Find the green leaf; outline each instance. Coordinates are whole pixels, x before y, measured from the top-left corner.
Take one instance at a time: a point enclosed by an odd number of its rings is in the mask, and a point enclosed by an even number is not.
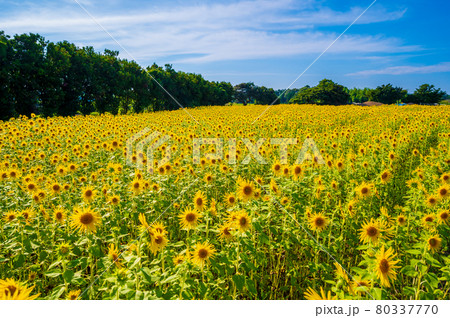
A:
[[[55,270],[45,272],[44,275],[48,277],[54,278],[60,276],[62,274],[60,270],[56,269],[53,269]]]
[[[178,275],[174,274],[176,275],[169,276],[169,277],[165,279],[160,282],[161,284],[165,284],[175,282],[177,279]]]
[[[71,283],[72,280],[74,276],[74,272],[71,270],[67,270],[63,273],[63,277],[64,279],[67,283]]]
[[[17,268],[18,268],[22,267],[23,263],[24,263],[25,259],[23,254],[20,254],[17,258],[14,263],[14,267]]]
[[[232,277],[234,284],[235,282],[236,288],[237,290],[242,291],[243,287],[245,283],[245,277],[241,275],[235,275]]]
[[[141,268],[141,271],[144,277],[144,278],[148,283],[152,284],[154,281],[152,279],[152,274],[149,268],[147,267],[143,267],[145,268]]]
[[[407,250],[404,252],[415,255],[419,255],[423,253],[422,252],[418,250],[410,249],[411,250]]]
[[[255,282],[252,280],[248,279],[246,282],[247,289],[248,289],[250,293],[251,293],[255,296],[257,296],[257,292]]]

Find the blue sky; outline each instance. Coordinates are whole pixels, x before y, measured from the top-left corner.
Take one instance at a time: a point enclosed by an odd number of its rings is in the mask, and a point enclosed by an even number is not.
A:
[[[250,81],[276,89],[287,88],[374,0],[362,1],[279,0],[177,1],[70,0],[46,1],[0,1],[0,29],[11,35],[18,33],[38,33],[51,41],[67,40],[81,46],[90,45],[100,52],[105,48],[119,50],[121,57],[135,60],[143,66],[170,63],[177,70],[202,74],[208,80],[229,81],[234,84]],[[329,78],[349,87],[374,87],[388,82],[405,88],[411,92],[422,83],[431,83],[450,93],[450,34],[448,25],[449,1],[401,0],[392,1],[379,0],[301,77],[291,87],[314,85],[323,78]],[[116,44],[75,2],[80,2],[93,17],[124,46],[131,56]]]

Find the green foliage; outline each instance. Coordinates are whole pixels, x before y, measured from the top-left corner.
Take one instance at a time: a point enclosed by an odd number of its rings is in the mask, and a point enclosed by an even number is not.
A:
[[[362,88],[364,89],[358,88],[353,88],[348,91],[352,102],[357,103],[361,103],[365,102],[369,100],[369,93],[371,89],[369,88]]]
[[[439,103],[446,96],[446,92],[443,91],[439,88],[435,88],[435,86],[433,85],[427,84],[423,84],[418,88],[417,88],[413,94],[409,96],[410,101],[419,104],[432,104]]]
[[[334,82],[328,79],[323,79],[318,85],[314,87],[310,87],[306,86],[300,89],[294,97],[290,101],[290,103],[303,104],[333,105],[340,105],[347,104],[350,98],[350,96],[345,87]]]
[[[369,91],[368,94],[369,100],[386,104],[393,104],[401,100],[405,100],[408,92],[400,87],[393,87],[391,83],[386,85],[379,86],[375,89]]]
[[[184,107],[193,107],[203,105],[224,105],[232,100],[233,88],[230,83],[206,81],[201,75],[174,71],[170,64],[163,68],[154,64],[151,68],[144,69],[135,62],[118,58],[119,52],[106,49],[103,53],[95,52],[93,47],[78,47],[66,41],[55,43],[47,41],[38,34],[29,34],[15,35],[12,39],[0,31],[0,120],[20,115],[40,114],[44,116],[85,114],[109,112],[113,114],[135,112],[141,112],[146,109],[157,110],[172,110],[180,107],[168,93],[172,95]],[[156,83],[154,79],[167,90],[168,94]]]
[[[280,102],[275,91],[271,88],[269,88],[262,86],[261,87],[257,86],[252,82],[242,83],[234,86],[234,101],[238,103],[242,103],[244,106],[248,103],[265,104],[279,104]]]
[[[281,90],[276,90],[275,92],[279,99],[279,102],[282,104],[287,104],[295,95],[299,90],[298,88],[294,88],[292,89],[288,89],[284,90],[280,89]]]

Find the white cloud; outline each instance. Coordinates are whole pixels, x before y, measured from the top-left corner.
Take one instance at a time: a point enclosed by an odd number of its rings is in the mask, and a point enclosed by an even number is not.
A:
[[[289,56],[322,52],[338,35],[332,32],[321,32],[319,28],[324,26],[349,25],[366,8],[352,8],[344,12],[334,11],[326,7],[322,7],[318,1],[308,0],[297,2],[289,0],[269,1],[243,1],[205,5],[185,5],[174,8],[163,8],[143,7],[138,11],[125,9],[126,2],[120,12],[116,10],[105,14],[101,4],[83,0],[88,11],[140,62],[165,57],[177,62],[191,63]],[[75,4],[67,2],[65,6],[60,2],[45,5],[21,7],[19,13],[9,12],[7,17],[0,18],[0,23],[8,34],[30,32],[39,33],[47,37],[69,40],[77,44],[92,45],[98,50],[105,47],[119,49],[122,57],[129,58],[99,26]],[[420,49],[414,46],[403,46],[399,39],[376,36],[364,36],[348,35],[341,38],[329,51],[336,53],[367,53],[402,52]],[[380,6],[375,5],[356,23],[361,24],[392,20],[401,18],[405,11],[396,11],[390,12]]]
[[[388,67],[383,69],[375,70],[368,70],[347,74],[351,76],[360,76],[383,75],[394,75],[417,74],[437,73],[446,72],[450,72],[450,62],[444,62],[439,64],[424,66],[400,66]]]

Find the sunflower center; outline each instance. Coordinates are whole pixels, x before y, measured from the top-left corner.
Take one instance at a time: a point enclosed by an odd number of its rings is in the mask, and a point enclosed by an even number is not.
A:
[[[8,220],[11,221],[15,219],[15,216],[11,214],[11,215],[8,216]]]
[[[29,184],[28,187],[29,191],[30,190],[36,189],[35,188],[34,184]]]
[[[241,226],[245,226],[247,223],[247,219],[245,217],[241,217],[243,218],[240,218],[239,222]]]
[[[375,227],[371,226],[368,228],[367,229],[367,235],[371,237],[373,237],[377,235],[378,234],[378,230]]]
[[[317,227],[320,227],[324,225],[325,221],[323,218],[319,217],[317,219],[316,217],[315,224]]]
[[[9,291],[10,295],[13,296],[17,289],[15,286],[11,285],[10,285],[5,288],[7,289],[6,292]]]
[[[441,189],[440,190],[440,195],[443,196],[447,195],[448,192],[447,189],[443,188]]]
[[[133,187],[136,189],[140,188],[139,187],[139,183],[137,182],[133,184]]]
[[[55,191],[59,191],[60,190],[60,186],[58,185],[53,185],[53,190]]]
[[[191,222],[195,221],[196,219],[196,217],[194,213],[188,213],[186,216],[186,221]]]
[[[429,238],[429,243],[431,247],[433,247],[437,246],[437,240],[435,238],[431,238],[430,240]]]
[[[88,190],[85,192],[85,196],[87,197],[91,197],[93,194],[92,190]]]
[[[247,195],[251,195],[253,191],[252,190],[251,186],[245,186],[243,189],[244,194]]]
[[[425,218],[425,221],[428,222],[432,222],[433,220],[433,218],[429,216]]]
[[[162,236],[157,236],[155,239],[155,243],[159,245],[163,242],[163,240]]]
[[[443,212],[442,214],[441,212],[440,218],[443,220],[447,220],[449,216],[447,212]]]
[[[382,273],[384,274],[388,273],[389,269],[389,263],[386,259],[382,259],[379,264],[379,268]]]
[[[300,174],[301,170],[299,167],[297,167],[294,169],[294,173],[296,174]]]
[[[205,259],[208,255],[208,251],[205,249],[203,248],[199,250],[198,253],[198,257],[202,259]]]
[[[27,219],[29,218],[29,214],[26,212],[24,212],[23,215],[24,218]]]
[[[363,194],[367,194],[369,191],[370,190],[366,187],[364,187],[361,189],[361,193]]]
[[[196,203],[196,205],[201,206],[203,203],[203,199],[201,198],[197,198]]]
[[[281,166],[279,165],[275,165],[274,169],[277,171],[279,171],[281,168]]]
[[[382,178],[383,180],[387,179],[388,175],[386,172],[382,174]]]
[[[80,218],[80,222],[85,225],[89,225],[89,224],[93,223],[94,219],[93,215],[90,213],[84,213]]]
[[[228,201],[231,203],[234,203],[235,201],[234,197],[229,197]]]
[[[56,214],[56,218],[59,219],[63,218],[62,217],[62,213],[61,212],[57,212]]]

